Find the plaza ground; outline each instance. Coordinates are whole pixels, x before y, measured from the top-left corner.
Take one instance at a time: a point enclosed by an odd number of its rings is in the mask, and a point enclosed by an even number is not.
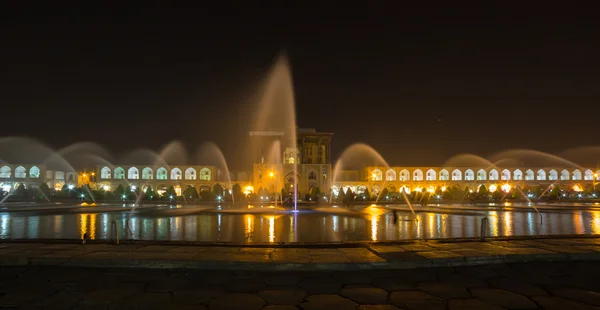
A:
[[[69,244],[13,243],[0,244],[0,308],[41,309],[293,309],[352,309],[375,310],[408,309],[600,309],[600,270],[597,266],[600,259],[600,238],[568,238],[478,242],[474,241],[456,242],[425,241],[390,244],[367,244],[341,247],[250,247],[230,246]]]

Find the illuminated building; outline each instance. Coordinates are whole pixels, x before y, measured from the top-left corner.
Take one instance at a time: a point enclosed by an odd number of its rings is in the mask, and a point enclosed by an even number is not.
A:
[[[35,165],[27,164],[4,164],[0,166],[0,190],[8,192],[17,188],[18,186],[23,185],[27,188],[37,187],[42,183],[46,183],[49,188],[59,190],[65,185],[77,186],[77,173],[74,171],[70,171],[50,170],[44,165],[39,164]]]

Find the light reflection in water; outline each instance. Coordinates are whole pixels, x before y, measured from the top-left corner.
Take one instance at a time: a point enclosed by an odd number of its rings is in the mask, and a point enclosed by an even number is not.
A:
[[[338,227],[339,224],[338,223],[339,219],[337,215],[333,215],[332,218],[333,226],[333,230],[336,234],[337,233],[339,228]]]
[[[157,217],[149,212],[137,217],[133,217],[129,223],[132,234],[127,236],[134,239],[149,240],[221,241],[230,242],[317,242],[362,241],[379,241],[408,239],[428,237],[437,238],[451,238],[478,237],[481,218],[487,215],[489,222],[489,236],[501,236],[565,234],[600,234],[600,211],[592,210],[544,213],[544,221],[540,223],[538,215],[532,212],[496,211],[461,214],[422,213],[417,215],[420,221],[414,221],[412,216],[400,214],[398,223],[394,225],[391,217],[372,209],[363,217],[353,214],[322,214],[314,212],[300,212],[278,217],[270,214],[205,214],[181,215],[170,217]],[[123,228],[127,216],[120,213],[70,214],[27,216],[14,213],[0,213],[0,238],[58,238],[81,239],[86,232],[91,239],[108,239],[112,237],[111,222],[116,221]],[[263,222],[264,228],[256,227],[258,219]],[[125,230],[119,229],[120,238],[125,238]],[[388,221],[388,231],[382,221]]]
[[[275,216],[269,216],[269,242],[271,243],[275,242]]]
[[[378,217],[376,214],[372,214],[371,217],[371,239],[372,241],[376,241],[378,240],[377,236],[378,230]]]

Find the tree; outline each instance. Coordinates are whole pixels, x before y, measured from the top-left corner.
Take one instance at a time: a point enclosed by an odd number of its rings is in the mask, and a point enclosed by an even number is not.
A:
[[[555,186],[553,185],[550,191],[549,195],[549,199],[554,200],[559,199],[561,196],[561,190],[559,186]]]
[[[144,194],[144,198],[147,200],[154,200],[156,199],[155,194],[151,186],[148,186]]]
[[[24,184],[19,184],[15,190],[14,194],[12,195],[16,198],[22,200],[26,199],[28,195],[27,189],[25,188]]]
[[[365,192],[364,190],[363,195],[364,199],[368,201],[372,199],[371,198],[370,193],[368,188],[365,188]]]
[[[120,198],[125,194],[125,189],[122,184],[119,184],[115,190],[114,191],[114,195],[115,195]]]
[[[319,186],[314,186],[316,187],[312,187],[310,191],[310,195],[312,200],[318,203],[319,201],[320,194],[321,194]]]
[[[198,199],[199,195],[194,186],[190,185],[188,185],[184,191],[183,194],[184,195],[186,199]]]
[[[52,190],[50,189],[46,183],[41,183],[38,188],[39,188],[40,193],[44,196],[46,196],[42,198],[50,198],[52,195]]]
[[[163,196],[170,200],[171,199],[176,199],[177,195],[177,194],[173,186],[169,186],[165,192],[164,191]]]
[[[380,194],[378,198],[381,200],[381,199],[388,200],[388,198],[389,192],[387,187],[384,187]]]
[[[488,190],[486,186],[482,184],[478,189],[477,194],[477,199],[484,200],[489,196],[489,194]]]
[[[241,186],[237,183],[235,183],[232,187],[232,194],[234,201],[241,201],[243,198],[243,194],[241,188]]]
[[[224,190],[222,185],[218,183],[217,183],[213,185],[212,191],[212,195],[217,199],[222,199],[224,198],[223,195]]]

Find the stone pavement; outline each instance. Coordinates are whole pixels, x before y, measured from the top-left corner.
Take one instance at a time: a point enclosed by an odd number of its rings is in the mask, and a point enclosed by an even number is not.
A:
[[[573,261],[569,262],[546,262],[499,264],[476,266],[427,268],[396,270],[319,272],[226,270],[217,271],[189,269],[90,268],[84,267],[30,266],[0,267],[0,308],[39,309],[172,309],[249,310],[260,309],[271,310],[316,309],[333,310],[393,310],[397,309],[456,310],[475,309],[479,310],[528,309],[569,310],[600,309],[600,269],[595,261]]]
[[[39,265],[98,267],[186,268],[191,269],[223,269],[238,270],[242,269],[263,270],[364,270],[401,269],[425,267],[459,266],[536,261],[600,260],[600,238],[579,237],[575,238],[532,239],[514,240],[445,242],[441,241],[413,241],[393,244],[387,243],[294,247],[286,246],[272,247],[188,245],[174,243],[159,245],[136,242],[118,245],[97,243],[84,245],[78,244],[4,243],[0,244],[0,266]]]

